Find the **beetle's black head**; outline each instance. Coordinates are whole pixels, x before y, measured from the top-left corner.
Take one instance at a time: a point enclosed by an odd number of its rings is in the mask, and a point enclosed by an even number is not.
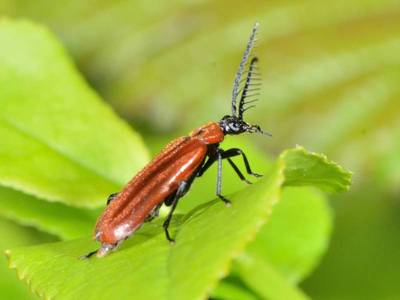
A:
[[[261,83],[259,76],[257,64],[258,62],[258,57],[254,55],[253,50],[259,25],[257,22],[253,28],[252,32],[241,62],[235,78],[232,95],[232,115],[227,115],[222,118],[219,123],[221,128],[225,134],[237,135],[245,132],[254,133],[256,132],[269,135],[270,134],[262,130],[259,125],[253,125],[246,123],[243,119],[243,115],[245,111],[256,106],[249,103],[255,103],[258,99],[253,97],[260,95],[259,94]],[[242,79],[243,73],[247,73],[246,77]],[[236,105],[237,99],[239,99],[239,106]]]
[[[270,135],[269,133],[265,132],[261,129],[259,125],[255,125],[249,124],[235,116],[226,115],[220,120],[219,124],[221,128],[225,135],[229,134],[230,135],[236,135],[247,132],[252,133],[258,132],[263,134]]]

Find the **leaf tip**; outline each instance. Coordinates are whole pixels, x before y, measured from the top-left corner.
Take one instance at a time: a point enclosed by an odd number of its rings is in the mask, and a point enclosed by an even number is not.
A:
[[[352,172],[347,170],[334,161],[328,159],[328,158],[325,154],[309,151],[302,146],[296,144],[295,148],[286,149],[280,156],[280,160],[286,161],[287,168],[286,185],[305,185],[303,181],[309,181],[308,184],[313,184],[321,187],[329,191],[343,192],[349,190],[351,184]],[[307,179],[307,172],[314,171],[319,168],[320,173],[319,177]],[[328,179],[323,180],[324,175],[328,175]]]

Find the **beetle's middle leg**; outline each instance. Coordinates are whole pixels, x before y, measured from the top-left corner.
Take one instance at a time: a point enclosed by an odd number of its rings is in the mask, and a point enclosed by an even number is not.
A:
[[[237,148],[232,148],[225,151],[220,148],[216,148],[215,151],[211,152],[207,161],[202,166],[196,176],[202,176],[207,169],[215,162],[217,161],[218,165],[217,186],[216,194],[224,203],[230,205],[230,201],[224,197],[221,193],[222,187],[222,160],[227,159],[229,163],[241,180],[247,182],[245,183],[251,184],[251,182],[247,180],[236,165],[230,158],[239,155],[243,156],[242,157],[248,174],[257,177],[263,176],[256,173],[252,172],[248,160],[246,156],[241,149]]]
[[[217,167],[218,165],[217,174],[217,180],[216,195],[228,206],[230,206],[231,202],[221,194],[222,186],[222,156],[223,150],[219,150],[217,154]]]

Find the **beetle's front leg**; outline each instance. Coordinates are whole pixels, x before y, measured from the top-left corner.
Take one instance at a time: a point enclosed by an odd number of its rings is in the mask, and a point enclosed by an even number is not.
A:
[[[227,158],[229,162],[229,158],[232,157],[236,156],[241,155],[247,172],[248,174],[253,176],[256,177],[261,177],[262,175],[255,173],[252,171],[248,160],[246,156],[242,150],[238,148],[232,148],[227,150],[222,154],[223,158]],[[238,173],[239,177],[241,176]]]
[[[177,205],[180,198],[184,196],[189,189],[191,184],[191,181],[184,181],[180,182],[179,186],[171,202],[170,201],[171,208],[163,224],[163,226],[167,240],[171,242],[172,243],[176,242],[175,241],[170,235],[168,229],[171,220],[173,215],[173,213]]]

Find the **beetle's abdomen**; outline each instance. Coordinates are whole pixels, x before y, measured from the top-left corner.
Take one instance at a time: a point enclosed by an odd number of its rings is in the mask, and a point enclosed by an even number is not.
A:
[[[126,185],[122,192],[109,204],[97,222],[95,236],[102,244],[115,244],[119,241],[125,239],[141,225],[154,208],[177,190],[178,185],[181,181],[188,180],[202,163],[207,153],[207,147],[201,140],[188,137],[183,137],[172,142]]]

